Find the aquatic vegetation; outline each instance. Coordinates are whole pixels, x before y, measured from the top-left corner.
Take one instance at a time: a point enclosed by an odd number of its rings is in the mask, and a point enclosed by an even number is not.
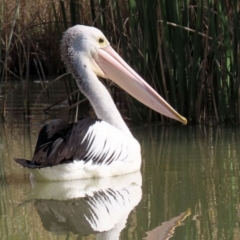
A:
[[[1,27],[0,31],[1,43],[0,47],[1,61],[0,69],[1,83],[8,82],[10,76],[18,77],[23,81],[28,81],[30,75],[37,75],[42,82],[43,89],[46,89],[45,77],[51,75],[57,76],[65,72],[59,56],[59,44],[63,31],[67,28],[78,23],[95,26],[101,29],[110,40],[113,46],[128,62],[132,66],[176,109],[188,118],[189,122],[201,123],[214,122],[240,122],[239,62],[240,58],[239,41],[240,29],[239,0],[227,0],[215,1],[209,0],[191,1],[184,0],[178,1],[152,0],[146,1],[126,0],[56,1],[39,0],[34,2],[14,0],[9,1],[3,0],[0,9],[0,17]],[[145,107],[131,98],[123,98],[123,105],[132,106],[126,108],[128,118],[137,121],[145,122],[160,121],[167,122],[168,120]],[[119,90],[114,86],[109,86],[115,97]],[[71,84],[69,95],[76,87]],[[27,84],[24,89],[23,93],[29,92]],[[25,100],[26,110],[27,104]]]

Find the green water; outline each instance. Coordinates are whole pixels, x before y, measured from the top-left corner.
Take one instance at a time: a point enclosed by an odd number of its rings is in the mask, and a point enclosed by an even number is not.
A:
[[[122,226],[100,233],[95,231],[84,223],[84,215],[91,219],[91,211],[87,213],[89,207],[88,202],[90,198],[83,198],[65,197],[65,193],[76,187],[76,183],[66,185],[62,184],[36,187],[30,183],[28,171],[15,164],[12,159],[13,156],[24,157],[30,157],[37,134],[38,125],[32,125],[16,124],[11,126],[6,124],[1,127],[1,157],[0,162],[1,166],[0,231],[0,239],[137,239],[181,239],[239,239],[240,202],[239,183],[239,163],[238,159],[239,153],[240,131],[239,127],[219,126],[163,126],[157,125],[145,127],[136,127],[131,130],[140,142],[142,147],[143,162],[141,171],[142,187],[140,182],[136,192],[127,197],[134,198],[139,198],[139,203],[132,209],[128,209]],[[90,192],[90,188],[95,188],[92,198],[102,199],[104,205],[108,205],[108,198],[104,195],[105,183],[95,182],[82,183],[84,191]],[[116,215],[114,219],[102,217],[99,212],[97,219],[107,225],[107,221],[115,221]],[[125,188],[128,192],[132,192],[125,186],[118,186],[117,182],[109,187],[114,195],[114,188]],[[50,196],[54,190],[65,199],[57,200]],[[126,210],[119,205],[120,213]],[[113,204],[119,204],[116,197]],[[117,231],[116,236],[111,232]]]
[[[64,99],[65,92],[55,88],[56,96],[51,92],[51,98],[32,102],[31,107],[32,114],[26,120],[22,116],[23,99],[15,91],[22,91],[16,86],[8,96],[7,115],[5,123],[0,123],[0,239],[56,239],[113,240],[117,239],[128,240],[138,240],[145,239],[150,240],[175,239],[180,240],[185,239],[194,240],[207,239],[211,240],[228,239],[239,239],[240,207],[239,178],[240,171],[238,158],[240,149],[240,128],[236,126],[183,126],[179,125],[167,126],[156,125],[150,126],[134,126],[131,130],[142,146],[142,157],[143,161],[140,173],[113,179],[41,184],[30,181],[28,171],[15,163],[13,157],[31,159],[38,132],[44,120],[52,117],[40,111],[59,99]],[[67,113],[62,110],[68,105],[63,101],[55,110],[65,118]],[[12,107],[15,103],[19,103],[16,109]],[[101,201],[101,207],[96,203]]]

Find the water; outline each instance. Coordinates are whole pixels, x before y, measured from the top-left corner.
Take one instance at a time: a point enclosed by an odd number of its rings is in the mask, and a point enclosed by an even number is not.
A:
[[[43,120],[49,117],[39,111],[26,121],[9,107],[9,113],[6,123],[1,123],[0,154],[0,239],[107,239],[137,240],[144,239],[151,240],[174,239],[215,239],[239,239],[240,207],[239,174],[240,128],[236,126],[183,126],[179,125],[167,126],[156,125],[150,126],[133,126],[132,131],[141,144],[143,161],[141,172],[130,175],[112,179],[86,180],[61,183],[50,183],[46,184],[30,181],[28,171],[15,163],[13,157],[31,158],[38,132]],[[66,94],[62,91],[57,97]],[[88,219],[95,224],[90,225]],[[98,204],[99,200],[102,204]]]

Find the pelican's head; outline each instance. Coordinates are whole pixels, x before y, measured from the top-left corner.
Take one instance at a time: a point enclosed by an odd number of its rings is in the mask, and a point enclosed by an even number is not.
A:
[[[77,25],[70,28],[64,33],[63,38],[61,44],[61,51],[62,59],[65,64],[72,73],[73,71],[72,66],[73,62],[73,58],[79,59],[79,56],[86,61],[86,60],[90,60],[90,66],[96,75],[106,78],[105,74],[102,71],[98,66],[92,58],[97,55],[98,49],[105,48],[110,45],[107,39],[102,32],[98,29],[93,27],[82,25]]]
[[[94,27],[79,25],[70,28],[64,33],[61,45],[62,60],[64,61],[69,71],[75,76],[77,66],[81,65],[81,68],[85,68],[90,67],[91,71],[95,73],[98,76],[110,79],[134,97],[157,112],[186,124],[187,120],[179,114],[147,83],[115,52],[102,32]],[[84,62],[81,60],[84,59]]]

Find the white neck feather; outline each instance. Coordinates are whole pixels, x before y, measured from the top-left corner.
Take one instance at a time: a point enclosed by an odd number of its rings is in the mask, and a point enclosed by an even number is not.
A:
[[[128,128],[126,124],[123,120],[118,110],[115,105],[111,96],[108,91],[105,87],[99,80],[95,74],[90,67],[89,60],[80,60],[80,62],[78,58],[78,64],[74,64],[76,67],[76,71],[74,74],[78,85],[83,94],[88,98],[98,118],[103,120],[123,131],[127,134],[132,136],[132,135]]]

